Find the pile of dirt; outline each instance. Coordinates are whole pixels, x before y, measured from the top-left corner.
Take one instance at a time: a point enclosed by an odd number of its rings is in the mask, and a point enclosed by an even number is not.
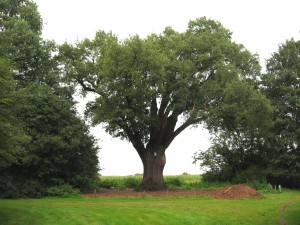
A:
[[[263,196],[253,188],[250,187],[246,185],[241,184],[239,185],[235,185],[223,188],[216,190],[213,194],[214,197],[220,199],[233,199],[252,198],[260,198]]]

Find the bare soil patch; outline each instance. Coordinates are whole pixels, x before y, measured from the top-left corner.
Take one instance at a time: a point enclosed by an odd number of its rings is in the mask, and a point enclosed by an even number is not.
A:
[[[141,197],[145,196],[168,197],[181,197],[204,196],[211,196],[220,199],[231,199],[254,198],[259,198],[263,196],[254,189],[246,185],[233,185],[216,190],[181,190],[175,189],[177,190],[155,191],[145,191],[123,190],[114,190],[116,189],[101,190],[94,193],[84,194],[83,197]]]
[[[141,197],[146,196],[167,197],[182,197],[201,196],[207,196],[211,195],[215,191],[207,190],[180,190],[176,189],[176,190],[156,191],[145,191],[125,190],[117,190],[110,189],[106,190],[101,190],[96,193],[91,193],[82,195],[85,197]]]

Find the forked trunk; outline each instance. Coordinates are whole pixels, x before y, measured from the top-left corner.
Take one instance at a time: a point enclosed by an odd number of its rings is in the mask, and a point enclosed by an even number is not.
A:
[[[141,185],[142,190],[148,191],[163,190],[166,188],[163,177],[163,171],[166,161],[165,152],[164,154],[164,149],[161,149],[157,148],[159,149],[149,151],[144,155],[143,162],[144,170],[142,186]]]

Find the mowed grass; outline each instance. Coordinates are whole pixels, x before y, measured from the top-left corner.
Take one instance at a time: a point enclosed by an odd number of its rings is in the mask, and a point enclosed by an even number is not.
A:
[[[300,224],[300,191],[284,190],[284,193],[278,193],[266,194],[264,198],[260,199],[232,200],[221,200],[208,197],[190,197],[186,198],[162,197],[144,197],[110,198],[72,198],[68,199],[58,198],[29,199],[7,200],[0,200],[0,224],[3,225],[68,225],[118,224],[122,225],[147,224],[186,224],[231,225],[240,224],[271,225],[280,224],[287,220],[289,225],[293,225]],[[283,207],[288,204],[287,208]]]

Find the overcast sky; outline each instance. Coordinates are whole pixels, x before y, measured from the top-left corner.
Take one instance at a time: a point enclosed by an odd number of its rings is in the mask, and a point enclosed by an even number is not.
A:
[[[161,33],[166,26],[170,26],[176,30],[182,32],[187,28],[188,21],[204,16],[219,21],[228,29],[233,32],[233,41],[243,45],[253,53],[257,53],[260,57],[261,66],[264,66],[265,59],[269,58],[272,52],[277,51],[279,44],[290,38],[300,40],[300,0],[275,0],[271,1],[263,0],[240,1],[236,0],[154,0],[150,1],[140,0],[48,0],[35,0],[39,7],[44,23],[43,37],[55,41],[60,44],[66,41],[71,43],[84,38],[93,38],[97,30],[111,31],[121,39],[137,34],[144,37],[152,33]],[[102,175],[132,175],[136,173],[143,173],[142,164],[137,154],[131,145],[127,142],[112,138],[103,131],[100,126],[92,129],[92,133],[98,138],[101,149],[99,155]],[[204,150],[209,147],[209,133],[200,127],[196,129],[187,129],[176,138],[167,150],[167,163],[163,174],[174,175],[186,172],[193,174],[200,174],[199,165],[192,165],[192,154],[200,149]]]

